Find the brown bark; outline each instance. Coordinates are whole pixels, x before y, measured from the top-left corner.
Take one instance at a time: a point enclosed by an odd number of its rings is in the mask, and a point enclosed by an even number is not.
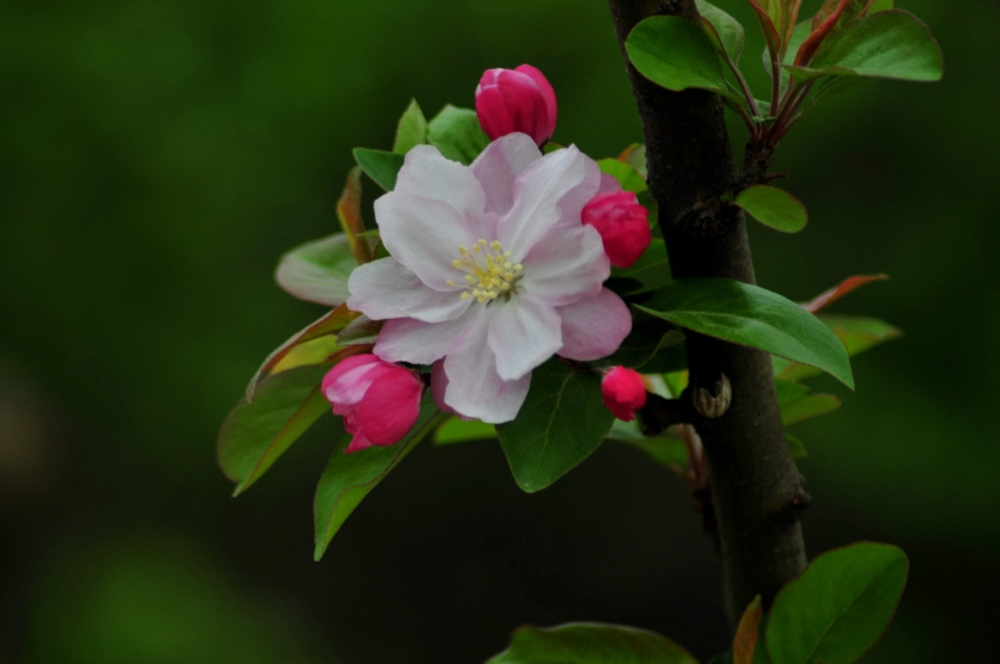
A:
[[[726,607],[734,627],[745,607],[760,593],[767,607],[784,584],[798,576],[807,564],[798,514],[809,500],[784,437],[769,354],[688,332],[687,353],[692,377],[728,375],[732,386],[732,405],[722,417],[712,420],[695,413],[692,421],[705,444],[724,566]],[[721,277],[753,284],[755,279],[743,214],[736,208],[720,204],[720,197],[737,189],[740,179],[723,117],[724,107],[718,95],[696,90],[670,92],[650,82],[627,64],[645,134],[651,195],[659,205],[660,223],[667,245],[674,278]],[[697,18],[694,0],[608,0],[623,53],[626,36],[639,21],[653,14]]]

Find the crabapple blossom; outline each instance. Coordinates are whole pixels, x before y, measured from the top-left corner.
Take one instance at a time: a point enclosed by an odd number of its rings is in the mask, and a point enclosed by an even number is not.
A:
[[[344,417],[345,429],[354,436],[345,452],[354,452],[374,446],[389,446],[401,440],[413,426],[418,418],[424,385],[415,371],[384,361],[372,353],[348,357],[339,363],[324,377],[321,387],[322,393],[333,406],[333,412]]]
[[[604,405],[620,420],[628,422],[635,420],[635,411],[641,409],[645,404],[647,396],[645,386],[641,375],[635,371],[621,366],[617,366],[608,371],[603,377],[601,387]]]
[[[620,268],[630,267],[639,259],[651,243],[652,235],[648,221],[648,210],[639,203],[634,193],[622,191],[599,194],[585,206],[582,212],[583,223],[593,226],[601,235],[605,249],[613,266]]]
[[[492,69],[485,72],[476,91],[476,109],[481,126],[492,141],[517,131],[532,136],[536,144],[542,145],[552,137],[556,125],[557,113],[556,95],[550,83],[538,69],[529,65],[522,65],[514,69]]]
[[[391,256],[358,267],[349,278],[349,307],[375,320],[386,320],[373,352],[385,361],[428,365],[443,359],[440,369],[448,382],[439,401],[461,415],[495,424],[515,418],[528,392],[532,370],[556,354],[579,361],[590,361],[612,354],[631,330],[631,314],[621,298],[602,286],[611,271],[599,232],[581,221],[582,208],[600,190],[602,179],[597,163],[572,146],[543,156],[531,136],[516,132],[491,143],[470,167],[445,159],[434,146],[419,146],[408,152],[394,190],[374,202],[381,239]]]

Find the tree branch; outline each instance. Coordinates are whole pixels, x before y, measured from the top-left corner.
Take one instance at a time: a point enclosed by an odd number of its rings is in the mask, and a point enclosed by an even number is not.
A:
[[[709,469],[723,557],[727,609],[734,628],[744,608],[760,593],[768,606],[778,590],[804,570],[806,560],[799,519],[800,508],[807,503],[801,477],[787,448],[775,391],[771,361],[769,354],[688,332],[687,351],[691,375],[724,373],[731,380],[732,402],[725,414],[715,420],[696,413],[691,419],[703,441]],[[670,92],[644,79],[629,63],[628,68],[645,134],[651,194],[658,204],[674,278],[721,277],[753,284],[755,279],[743,215],[739,208],[718,204],[720,196],[737,188],[740,180],[724,122],[723,105],[719,96],[703,91]],[[697,18],[694,0],[608,0],[623,53],[626,36],[639,20],[655,14]],[[769,161],[769,155],[754,155],[754,161]]]

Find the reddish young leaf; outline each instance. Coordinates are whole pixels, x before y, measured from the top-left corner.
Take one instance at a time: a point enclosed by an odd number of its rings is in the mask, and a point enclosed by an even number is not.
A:
[[[367,239],[357,237],[365,231],[361,213],[361,175],[362,171],[360,167],[356,166],[349,172],[343,193],[337,204],[337,215],[343,230],[348,239],[352,251],[358,263],[363,264],[369,262],[373,259],[371,248]]]
[[[340,305],[309,326],[305,328],[289,339],[277,349],[269,355],[251,380],[246,391],[247,402],[252,403],[257,387],[264,375],[272,369],[296,346],[303,343],[341,330],[361,314],[352,311],[345,305]]]
[[[794,62],[794,66],[805,66],[812,58],[823,41],[837,24],[842,14],[852,0],[840,0],[839,5],[831,12],[827,11],[838,0],[825,0],[823,7],[814,19],[813,32],[802,44],[797,54]]]
[[[733,664],[753,664],[758,637],[758,626],[763,615],[762,598],[758,595],[746,609],[740,621],[734,641],[733,650]]]
[[[885,274],[878,274],[876,275],[858,275],[847,278],[837,286],[823,293],[810,302],[801,304],[802,307],[811,313],[816,313],[828,306],[830,304],[862,286],[872,282],[887,280],[889,277]]]
[[[781,60],[782,38],[770,15],[760,3],[759,0],[748,0],[757,16],[759,22],[762,28],[771,56],[772,62]]]

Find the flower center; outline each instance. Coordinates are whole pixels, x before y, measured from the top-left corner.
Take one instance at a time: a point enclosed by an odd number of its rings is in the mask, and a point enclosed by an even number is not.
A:
[[[453,261],[453,266],[464,274],[464,279],[468,286],[464,287],[461,299],[476,298],[479,303],[486,303],[502,297],[507,301],[516,291],[516,285],[521,276],[523,268],[522,264],[511,264],[510,259],[510,252],[504,252],[500,241],[488,242],[484,239],[480,239],[470,249],[462,245],[458,246],[460,257]],[[448,280],[447,285],[453,287],[458,286],[454,280]]]

